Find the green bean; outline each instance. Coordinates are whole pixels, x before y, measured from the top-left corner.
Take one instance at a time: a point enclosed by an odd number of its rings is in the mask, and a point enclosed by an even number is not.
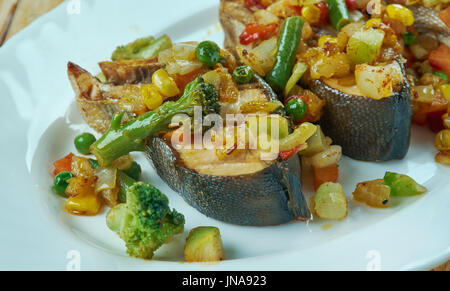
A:
[[[300,44],[304,20],[301,16],[295,16],[294,17],[290,17],[285,20],[282,26],[281,33],[278,42],[278,50],[276,56],[276,62],[271,71],[270,70],[266,76],[267,82],[271,85],[274,90],[280,93],[283,91],[289,79],[292,74],[293,68],[296,62],[296,55]]]

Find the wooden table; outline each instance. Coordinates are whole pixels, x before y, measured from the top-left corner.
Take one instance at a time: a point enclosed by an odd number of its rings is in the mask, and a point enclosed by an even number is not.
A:
[[[36,19],[54,8],[65,0],[0,0],[0,44],[1,46],[2,32],[6,29],[5,41],[31,23]],[[450,271],[450,261],[445,264],[433,270],[446,271]],[[15,9],[15,12],[12,18],[10,16]]]

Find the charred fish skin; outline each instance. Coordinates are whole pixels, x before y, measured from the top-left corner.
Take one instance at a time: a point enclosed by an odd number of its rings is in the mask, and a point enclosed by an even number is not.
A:
[[[418,29],[421,32],[426,32],[430,31],[436,33],[440,36],[450,37],[450,28],[440,19],[439,15],[439,11],[434,9],[430,7],[426,7],[422,5],[417,5],[407,6],[413,12],[414,16],[414,27]]]
[[[412,116],[411,94],[410,87],[407,81],[402,84],[400,90],[389,97],[378,100],[367,97],[349,95],[331,87],[320,80],[313,80],[311,90],[326,102],[323,116],[320,123],[324,131],[333,139],[334,143],[341,145],[345,155],[356,160],[367,161],[386,161],[404,158],[408,151],[410,142],[410,132]]]
[[[142,83],[143,84],[147,84],[152,82],[152,75],[158,70],[164,67],[165,65],[158,62],[157,57],[152,59],[131,60],[119,61],[110,61],[100,62],[99,65],[108,83],[111,83],[115,85],[134,84]]]
[[[147,154],[158,174],[173,190],[181,194],[187,203],[202,213],[207,216],[227,223],[246,226],[271,226],[283,224],[295,220],[309,220],[310,212],[301,190],[301,168],[298,155],[286,162],[276,162],[258,173],[238,176],[216,176],[200,174],[186,167],[180,162],[174,149],[169,146],[163,138],[156,137],[149,140]]]

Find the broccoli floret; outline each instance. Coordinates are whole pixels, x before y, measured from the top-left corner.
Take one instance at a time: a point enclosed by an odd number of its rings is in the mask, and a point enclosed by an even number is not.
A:
[[[175,209],[171,210],[168,205],[168,198],[155,187],[145,182],[137,182],[127,190],[126,194],[127,202],[116,206],[109,211],[107,215],[107,224],[110,229],[118,233],[121,238],[125,241],[128,254],[134,257],[146,259],[151,259],[156,250],[175,235],[183,232],[185,220],[183,215],[177,212]]]
[[[220,107],[218,94],[213,85],[206,83],[200,76],[186,86],[183,96],[176,102],[170,101],[163,103],[158,109],[148,112],[127,124],[121,126],[121,122],[125,112],[116,113],[113,118],[109,130],[91,146],[90,151],[96,156],[98,161],[101,166],[107,166],[118,158],[133,151],[145,151],[145,139],[162,131],[167,131],[173,117],[179,114],[186,114],[193,117],[194,111],[194,107],[200,106],[204,115],[220,112]]]
[[[111,56],[113,61],[123,60],[144,59],[156,57],[161,51],[171,47],[172,43],[170,39],[167,35],[164,35],[159,38],[155,40],[155,38],[151,36],[145,38],[141,38],[134,41],[124,46],[118,46]]]

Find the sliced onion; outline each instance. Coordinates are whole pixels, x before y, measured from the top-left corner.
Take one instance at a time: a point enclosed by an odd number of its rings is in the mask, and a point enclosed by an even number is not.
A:
[[[132,166],[133,160],[132,156],[128,154],[121,157],[114,161],[110,166],[112,168],[116,168],[119,170],[128,170]]]
[[[283,151],[291,150],[299,146],[299,145],[306,144],[306,142],[309,138],[313,136],[317,130],[317,126],[311,123],[307,122],[305,122],[295,129],[293,133],[288,135],[288,136],[280,140],[279,150],[282,152]]]
[[[310,158],[311,165],[316,168],[322,168],[338,164],[341,159],[342,155],[342,150],[341,146],[336,145],[332,145],[323,151],[316,154]]]
[[[97,180],[95,190],[96,192],[100,192],[106,190],[115,188],[116,184],[117,168],[113,168],[110,167],[106,168],[99,168],[95,170],[95,175],[97,176]]]
[[[277,38],[271,38],[271,39],[264,41],[256,47],[254,49],[250,49],[241,47],[237,47],[237,51],[242,62],[246,65],[250,66],[257,74],[261,76],[265,76],[267,72],[271,70],[274,65],[276,61],[275,55],[277,50]]]
[[[185,75],[194,71],[202,67],[202,63],[195,61],[178,60],[175,62],[167,64],[166,71],[171,75],[179,74],[180,75]]]

